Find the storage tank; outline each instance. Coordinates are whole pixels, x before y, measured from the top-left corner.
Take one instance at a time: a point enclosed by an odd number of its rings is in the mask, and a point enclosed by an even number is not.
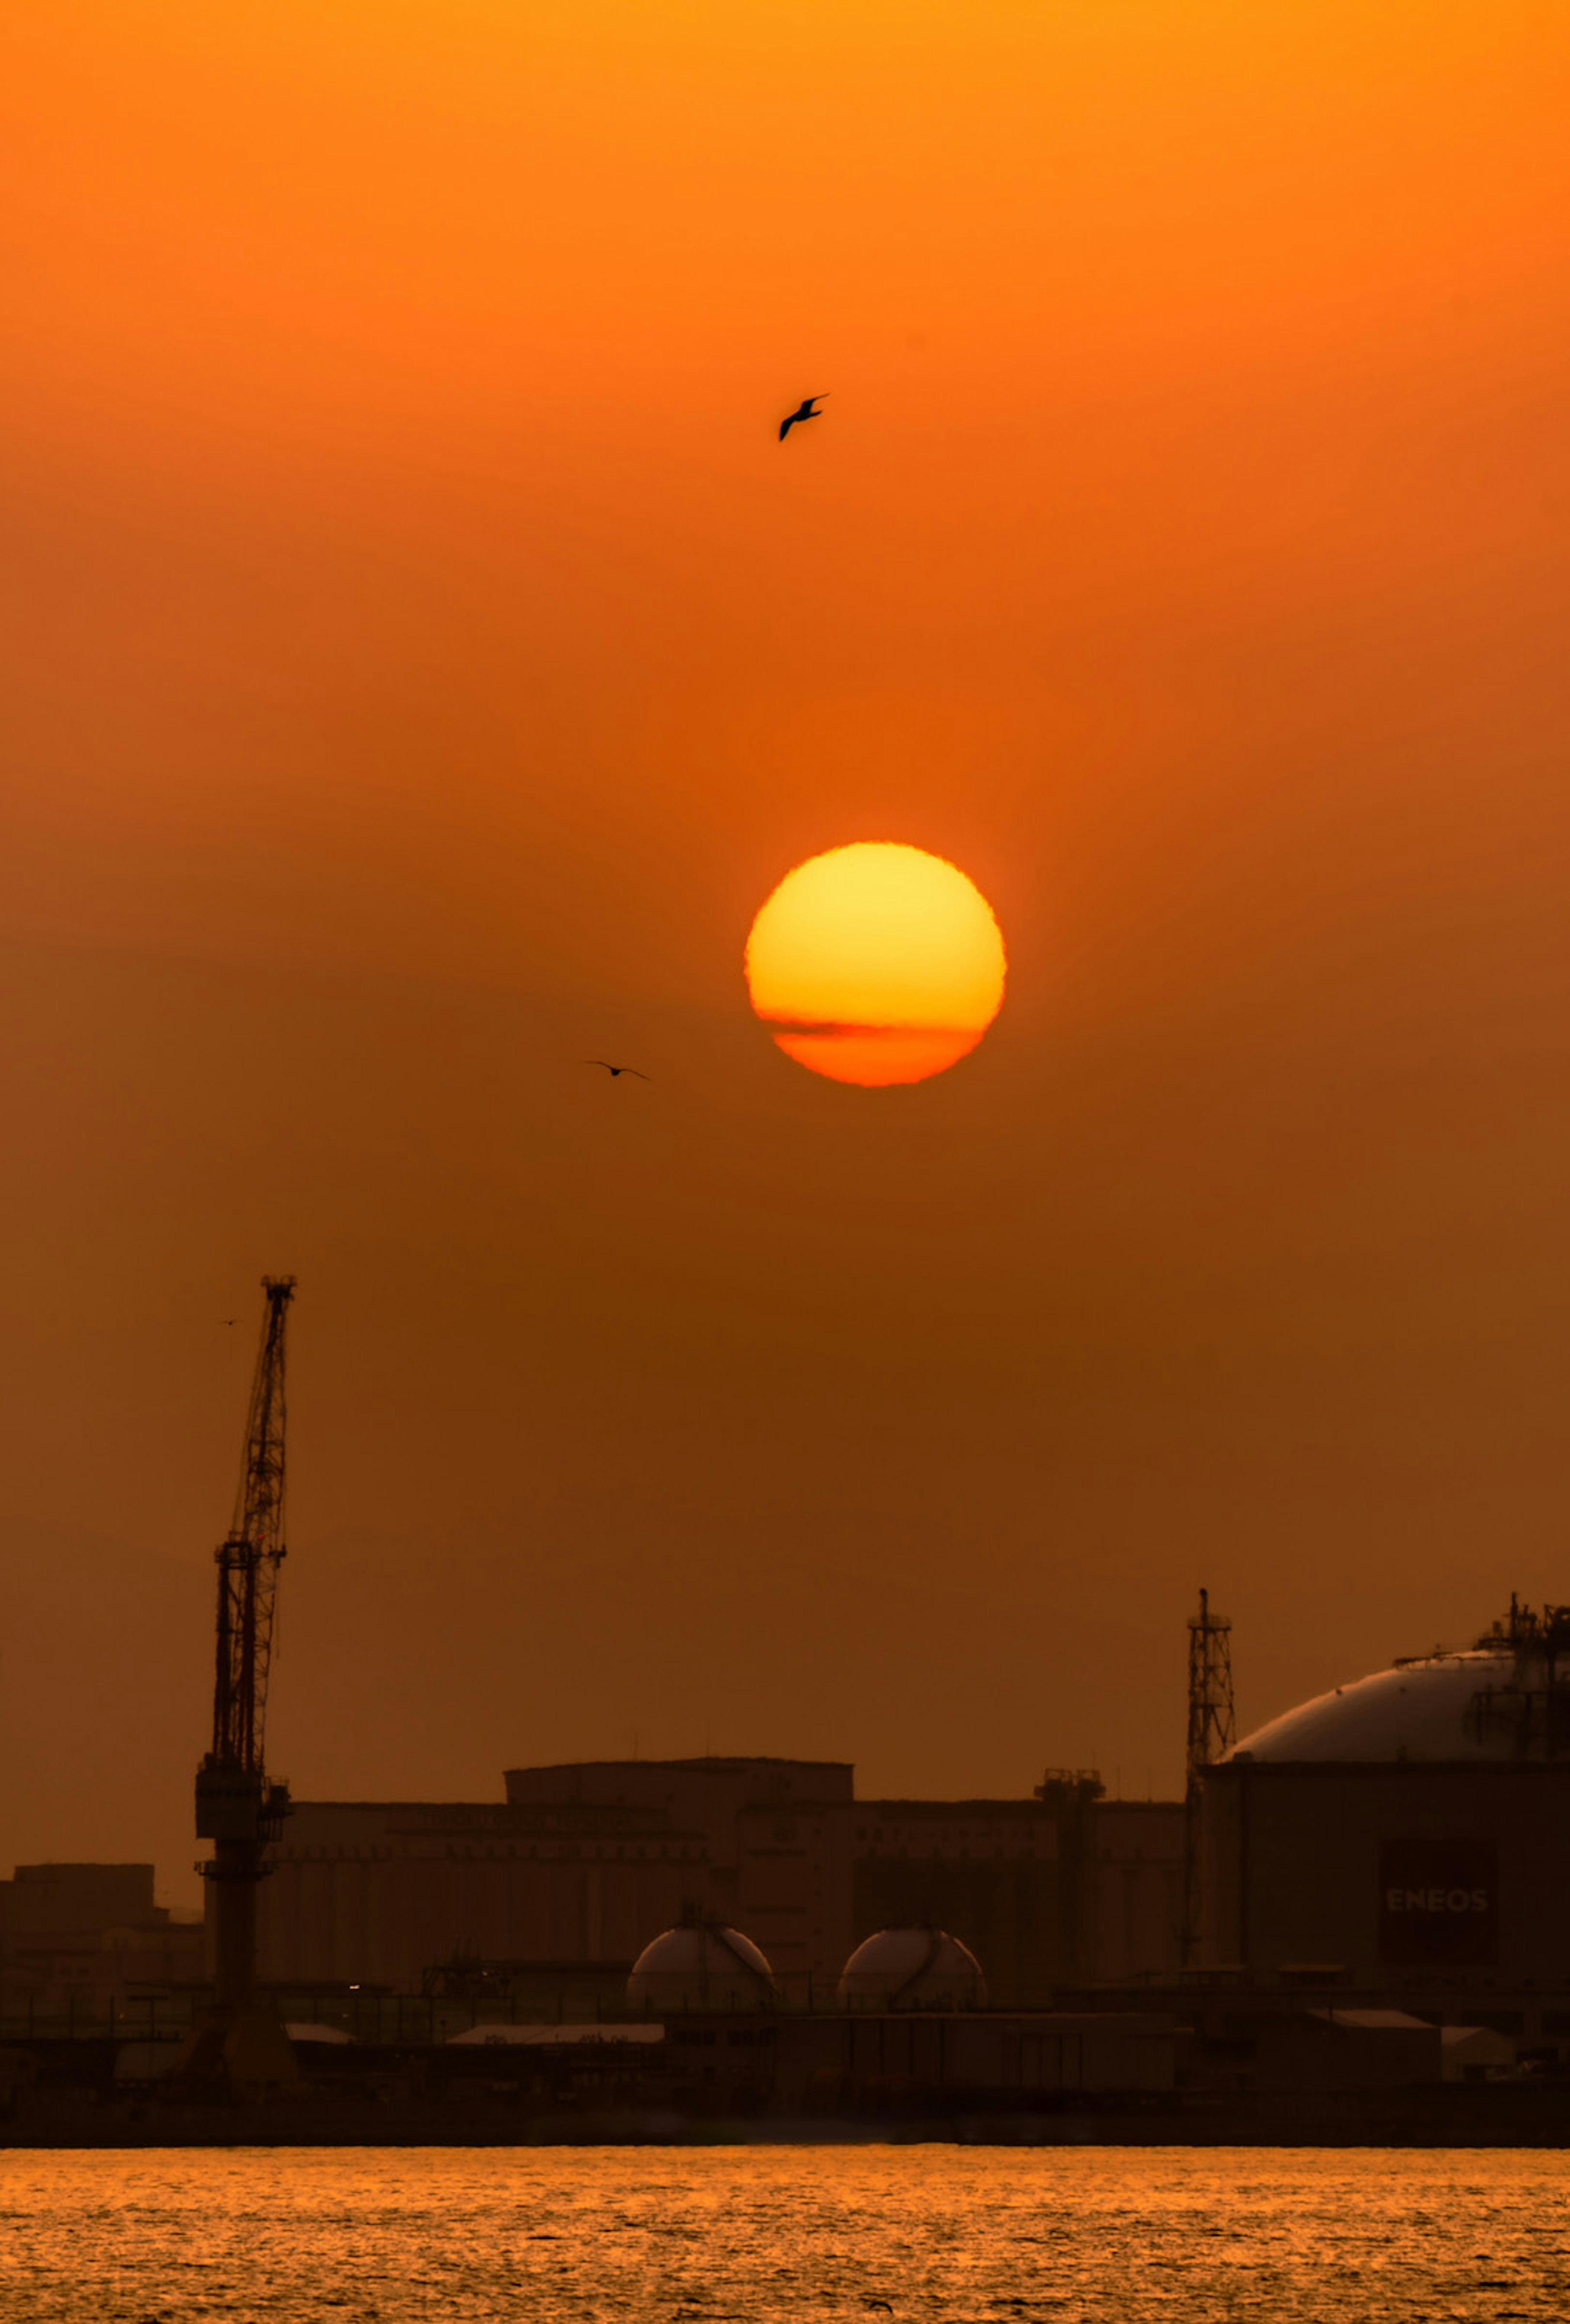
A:
[[[960,2010],[984,2007],[987,1999],[985,1981],[977,1960],[965,1945],[943,1930],[926,1924],[885,1929],[864,1940],[847,1960],[837,1987],[840,2000],[846,2008]]]
[[[743,1934],[717,1922],[693,1916],[657,1937],[641,1951],[628,1979],[627,1996],[630,2005],[654,2014],[697,2010],[753,2011],[772,2006],[776,1992],[770,1964],[759,1948]]]
[[[1470,1647],[1406,1659],[1302,1703],[1250,1733],[1202,1776],[1202,1960],[1207,1966],[1304,1983],[1312,1978],[1410,1995],[1563,1983],[1570,1943],[1570,1608],[1527,1609],[1512,1601],[1510,1616]]]

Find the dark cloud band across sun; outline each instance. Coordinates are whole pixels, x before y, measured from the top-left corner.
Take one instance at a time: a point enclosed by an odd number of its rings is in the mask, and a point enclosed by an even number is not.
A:
[[[826,1077],[871,1087],[918,1082],[947,1069],[976,1047],[1002,1006],[1007,962],[1001,930],[986,899],[956,865],[912,846],[885,842],[853,844],[811,858],[788,873],[757,914],[747,945],[745,969],[753,1008],[784,1054]]]

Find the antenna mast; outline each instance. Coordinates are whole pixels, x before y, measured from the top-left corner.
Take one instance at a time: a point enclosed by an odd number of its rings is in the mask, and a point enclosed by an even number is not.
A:
[[[1181,1964],[1191,1967],[1198,1947],[1201,1907],[1200,1834],[1204,1771],[1224,1755],[1235,1740],[1230,1618],[1210,1613],[1207,1590],[1200,1589],[1198,1616],[1189,1618],[1187,1721],[1186,1761],[1184,1906],[1181,1941]]]

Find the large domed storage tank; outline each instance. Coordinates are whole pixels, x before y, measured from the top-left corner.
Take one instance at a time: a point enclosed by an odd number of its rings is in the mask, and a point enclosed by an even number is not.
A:
[[[1529,1609],[1512,1599],[1509,1614],[1469,1648],[1433,1651],[1338,1686],[1257,1728],[1202,1773],[1198,1963],[1291,1983],[1350,1987],[1406,2007],[1437,1987],[1488,1994],[1492,2008],[1540,2009],[1536,1992],[1562,1989],[1570,1947],[1570,1877],[1561,1836],[1570,1828],[1570,1606]]]
[[[1405,1659],[1386,1669],[1343,1684],[1286,1712],[1241,1739],[1225,1757],[1244,1766],[1254,1764],[1460,1765],[1539,1758],[1547,1756],[1547,1738],[1542,1712],[1544,1677],[1527,1654],[1515,1655],[1487,1641],[1477,1648]]]
[[[977,1960],[965,1945],[944,1931],[928,1926],[916,1925],[882,1930],[863,1941],[847,1961],[837,1987],[841,2002],[846,2008],[960,2010],[984,2008],[987,1997],[985,1980]]]
[[[686,1920],[653,1940],[638,1956],[628,1980],[627,1997],[631,2006],[655,2013],[697,2010],[749,2011],[771,2006],[776,1996],[771,1966],[759,1948],[746,1936],[715,1921]]]

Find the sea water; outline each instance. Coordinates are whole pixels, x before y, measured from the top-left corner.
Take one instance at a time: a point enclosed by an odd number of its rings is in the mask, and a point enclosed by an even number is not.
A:
[[[1549,2153],[867,2147],[0,2152],[0,2317],[5,2324],[186,2324],[194,2318],[423,2324],[636,2319],[676,2324],[883,2319],[944,2324],[986,2319],[1115,2324],[1312,2320],[1563,2319],[1570,2315],[1570,2158]]]

